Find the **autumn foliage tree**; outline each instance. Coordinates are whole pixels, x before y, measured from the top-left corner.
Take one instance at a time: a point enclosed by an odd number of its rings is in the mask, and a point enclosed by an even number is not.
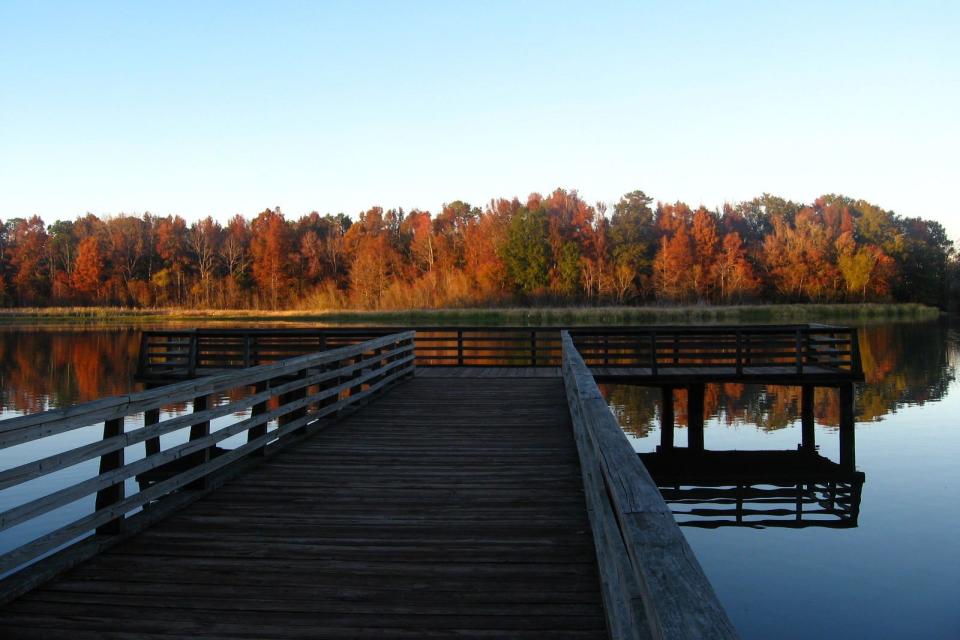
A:
[[[37,216],[0,220],[0,305],[90,304],[224,308],[386,308],[531,304],[733,304],[745,302],[828,302],[913,301],[947,307],[949,293],[956,290],[957,259],[941,224],[926,219],[901,217],[870,202],[828,194],[806,205],[767,194],[712,210],[679,202],[656,202],[640,190],[631,191],[615,202],[590,205],[575,190],[557,189],[545,195],[533,193],[526,198],[498,198],[481,208],[456,199],[436,211],[371,208],[356,215],[308,213],[291,220],[278,209],[266,209],[251,219],[238,214],[223,223],[209,216],[189,223],[181,217],[123,214],[102,218],[89,214],[47,225]]]

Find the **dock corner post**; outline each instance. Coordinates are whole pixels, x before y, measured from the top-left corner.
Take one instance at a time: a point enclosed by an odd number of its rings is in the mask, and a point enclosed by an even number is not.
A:
[[[99,511],[123,500],[125,494],[124,481],[121,480],[96,492],[95,510]],[[124,448],[119,449],[103,454],[100,459],[99,475],[121,468],[124,464]],[[123,417],[104,421],[103,440],[124,434]],[[107,522],[96,529],[97,534],[111,535],[120,533],[123,529],[124,517],[123,514]]]
[[[801,387],[801,450],[807,453],[813,453],[815,450],[815,429],[814,406],[815,389],[814,385],[804,383]]]
[[[704,452],[704,407],[705,383],[693,383],[688,386],[688,447],[689,451]]]
[[[861,356],[859,344],[858,332],[856,328],[851,328],[849,333],[850,337],[851,363],[852,373],[858,376],[863,375],[863,372]]]
[[[839,399],[840,409],[839,413],[840,465],[846,470],[855,471],[855,404],[854,384],[851,382],[841,383],[839,390]]]
[[[661,416],[660,420],[661,436],[661,450],[666,452],[673,450],[674,444],[674,395],[672,386],[661,386]]]

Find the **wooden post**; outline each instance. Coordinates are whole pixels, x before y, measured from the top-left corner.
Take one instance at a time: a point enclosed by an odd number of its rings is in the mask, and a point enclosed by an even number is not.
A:
[[[300,387],[300,388],[289,391],[280,395],[279,402],[281,408],[287,404],[305,398],[307,393],[307,387]],[[289,410],[278,417],[278,426],[281,427],[306,415],[306,407]],[[306,370],[297,372],[297,378],[302,378],[306,376]],[[295,430],[295,433],[303,433],[306,429],[303,427]],[[350,393],[353,394],[353,389]]]
[[[192,425],[190,431],[189,440],[194,441],[204,437],[210,434],[210,421],[204,421]],[[193,462],[192,466],[199,466],[210,460],[211,453],[210,446],[200,451],[190,455]],[[193,413],[204,411],[208,408],[209,400],[209,396],[199,396],[193,400]],[[189,489],[202,489],[206,488],[206,477],[202,477],[186,486]]]
[[[742,343],[742,334],[739,330],[736,333],[736,375],[743,375]]]
[[[863,373],[861,357],[859,346],[858,333],[856,329],[852,328],[849,332],[850,347],[851,355],[851,367],[853,374],[862,375]]]
[[[350,387],[349,391],[349,395],[352,396],[359,394],[362,390],[362,383],[358,384],[358,385]],[[352,360],[352,364],[356,364],[361,362],[364,358],[364,354],[359,354]],[[362,369],[356,369],[351,377],[355,379],[362,377]]]
[[[537,367],[537,351],[536,334],[536,330],[530,332],[530,345],[531,367]]]
[[[696,451],[700,452],[704,451],[704,405],[705,385],[702,383],[694,383],[689,385],[687,389],[688,395],[688,449],[692,451]]]
[[[815,430],[814,405],[815,387],[809,384],[801,385],[801,433],[802,439],[801,446],[801,450],[807,453],[815,453]]]
[[[195,332],[190,335],[187,372],[189,377],[194,377],[197,365],[198,351],[198,337]]]
[[[148,438],[145,442],[145,455],[150,456],[160,452],[160,439],[158,435],[157,437]],[[144,413],[144,427],[148,427],[156,424],[159,422],[160,408],[146,410]]]
[[[802,374],[803,370],[802,340],[801,328],[797,328],[795,332],[795,350],[796,372],[798,374]]]
[[[247,441],[250,442],[266,434],[267,432],[267,423],[253,427],[247,431]],[[268,401],[264,400],[252,406],[251,413],[251,418],[268,412]],[[265,391],[269,388],[268,381],[262,381],[255,384],[255,393],[260,393]],[[265,448],[260,448],[254,453],[262,455]]]
[[[458,329],[457,334],[457,362],[458,366],[464,366],[464,352],[463,331]]]
[[[651,353],[650,357],[651,363],[651,373],[654,377],[658,375],[658,367],[657,344],[657,337],[656,332],[652,332],[650,336],[650,349]]]
[[[840,415],[840,465],[846,470],[855,472],[855,427],[854,394],[853,382],[840,384],[839,393]]]
[[[661,389],[661,450],[666,451],[671,451],[674,446],[674,408],[673,387],[664,385]]]
[[[125,495],[124,480],[120,481],[97,492],[95,503],[95,510],[97,511],[122,501]],[[124,467],[124,448],[113,451],[102,455],[100,459],[99,475]],[[103,438],[106,439],[118,436],[123,433],[123,417],[105,421],[104,426]],[[97,528],[96,533],[109,535],[120,533],[125,519],[121,516],[106,523]]]

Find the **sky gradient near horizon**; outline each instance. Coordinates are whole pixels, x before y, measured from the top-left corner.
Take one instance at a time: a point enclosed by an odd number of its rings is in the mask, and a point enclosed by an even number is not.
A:
[[[960,241],[960,211],[955,194],[960,167],[960,2],[747,3],[367,2],[38,3],[0,0],[0,219],[38,214],[48,222],[89,213],[177,213],[192,221],[210,214],[221,220],[277,206],[293,218],[313,210],[355,214],[374,205],[434,210],[458,198],[476,204],[560,187],[577,189],[586,200],[612,202],[636,188],[659,200],[715,207],[768,192],[807,203],[825,192],[863,198],[904,215],[938,219]]]

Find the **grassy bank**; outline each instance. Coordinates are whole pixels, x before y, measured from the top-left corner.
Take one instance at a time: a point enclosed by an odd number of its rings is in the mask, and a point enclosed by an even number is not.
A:
[[[288,311],[158,309],[92,308],[28,308],[0,310],[0,323],[200,323],[313,322],[335,324],[402,325],[573,325],[701,323],[778,323],[839,321],[858,322],[877,320],[916,320],[936,318],[940,313],[938,309],[917,304],[797,304],[793,305],[749,305],[721,307],[701,306],[679,307],[601,307],[454,309],[382,311]]]

